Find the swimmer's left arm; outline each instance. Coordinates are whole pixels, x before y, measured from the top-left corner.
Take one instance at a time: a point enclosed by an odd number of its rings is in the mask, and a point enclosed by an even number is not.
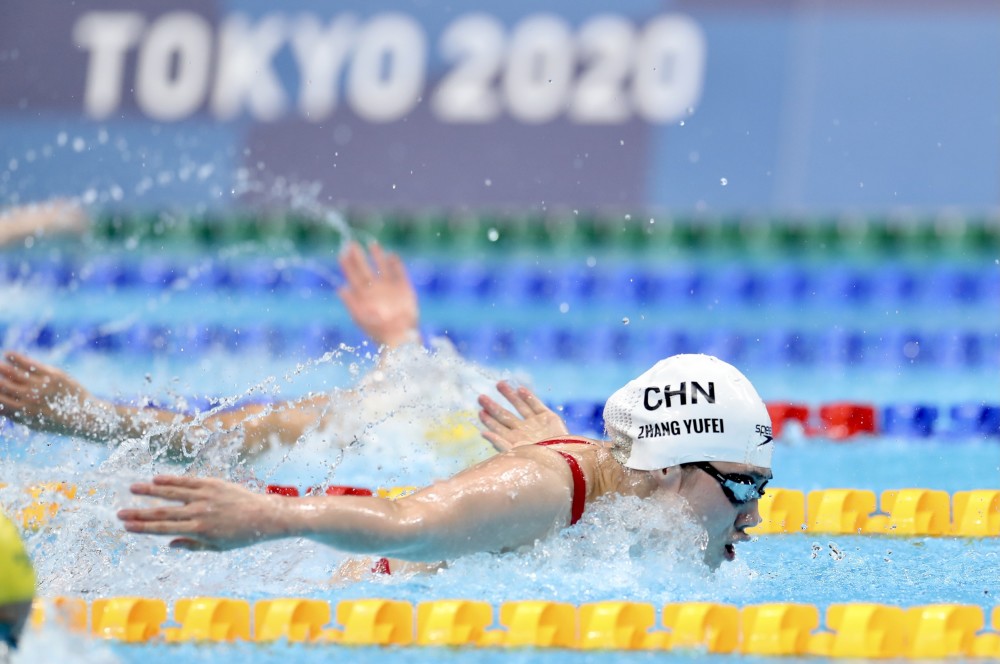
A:
[[[568,521],[571,489],[567,470],[559,458],[541,447],[523,453],[500,455],[462,473],[395,502],[373,497],[340,496],[293,499],[252,493],[241,486],[211,478],[157,477],[153,482],[133,485],[132,493],[178,501],[181,505],[121,510],[118,515],[129,532],[176,535],[173,546],[191,549],[226,550],[281,537],[307,537],[347,552],[377,554],[414,561],[437,561],[479,551],[498,551],[534,542]]]

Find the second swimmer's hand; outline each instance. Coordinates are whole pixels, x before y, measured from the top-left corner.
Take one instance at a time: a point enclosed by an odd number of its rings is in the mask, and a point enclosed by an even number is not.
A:
[[[416,292],[399,257],[391,252],[384,252],[376,242],[371,245],[371,265],[360,245],[351,241],[340,258],[340,264],[347,282],[338,292],[353,320],[376,343],[392,348],[419,339],[418,325],[419,313]]]
[[[174,501],[181,504],[137,509],[122,509],[117,513],[126,530],[132,533],[179,536],[170,542],[172,547],[190,550],[223,551],[242,547],[285,534],[281,520],[281,498],[252,492],[239,485],[212,478],[157,476],[149,483],[139,483],[131,486],[132,494]]]
[[[94,399],[82,385],[63,371],[36,361],[20,353],[9,352],[4,355],[5,362],[0,363],[0,415],[14,422],[25,425],[36,430],[61,434],[86,434],[87,423],[100,407],[101,403]]]
[[[568,429],[560,416],[550,409],[526,387],[514,388],[503,380],[496,385],[498,390],[516,410],[520,417],[503,407],[486,395],[480,395],[478,401],[482,409],[479,414],[479,418],[488,430],[482,435],[501,453],[522,445],[527,445],[551,438],[568,435]]]

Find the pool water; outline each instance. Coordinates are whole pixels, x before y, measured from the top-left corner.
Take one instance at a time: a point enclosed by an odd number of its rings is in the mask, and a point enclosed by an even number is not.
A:
[[[205,449],[185,462],[203,472],[257,484],[403,486],[426,484],[488,456],[490,449],[469,427],[474,421],[475,396],[503,377],[532,385],[549,404],[596,403],[649,366],[663,348],[716,353],[742,367],[766,401],[793,401],[814,407],[833,401],[932,405],[942,414],[931,436],[884,435],[835,442],[790,429],[774,455],[774,486],[805,491],[833,487],[881,490],[914,487],[954,491],[996,487],[1000,476],[1000,436],[949,434],[946,413],[958,403],[1000,405],[1000,311],[992,294],[1000,275],[993,261],[950,258],[918,267],[850,262],[835,267],[787,254],[760,274],[809,274],[813,295],[777,297],[779,278],[770,276],[770,297],[726,297],[725,284],[737,278],[720,257],[691,254],[669,267],[648,259],[634,267],[620,256],[510,255],[506,261],[482,259],[505,273],[529,272],[541,265],[567,283],[597,265],[616,275],[630,269],[665,272],[683,267],[699,274],[727,274],[701,293],[617,297],[564,287],[547,300],[512,282],[479,295],[429,278],[459,267],[435,252],[407,254],[420,290],[427,333],[451,337],[402,354],[377,382],[370,377],[374,350],[350,331],[350,322],[329,286],[304,288],[180,281],[166,287],[137,283],[109,285],[81,276],[61,282],[39,278],[41,262],[73,265],[79,276],[127,261],[137,265],[158,255],[103,246],[97,251],[57,246],[7,252],[4,264],[31,268],[1,285],[6,305],[0,315],[6,343],[66,369],[97,394],[123,401],[150,401],[185,408],[205,408],[221,399],[278,400],[361,385],[367,400],[345,411],[333,430],[305,440],[292,452],[278,451],[244,463],[224,449]],[[415,602],[456,597],[500,602],[531,598],[575,603],[620,599],[644,602],[713,601],[733,604],[874,602],[907,607],[940,602],[970,604],[990,610],[998,604],[1000,539],[769,534],[739,547],[737,561],[711,574],[697,559],[698,528],[684,522],[677,505],[642,505],[620,498],[589,507],[583,522],[523,552],[463,557],[433,576],[373,577],[346,585],[329,580],[345,556],[309,541],[281,541],[223,554],[168,551],[164,539],[124,535],[113,513],[139,501],[126,493],[129,482],[179,467],[138,441],[115,449],[4,425],[0,447],[0,501],[16,510],[29,500],[22,488],[50,480],[80,486],[80,496],[26,540],[37,567],[40,595],[94,598],[131,595],[176,599],[198,595],[256,599],[287,596],[342,600],[377,596]],[[28,635],[18,662],[54,661],[54,653],[93,662],[361,661],[389,656],[395,661],[642,661],[680,654],[525,652],[317,647],[294,645],[131,646],[90,640],[50,627]],[[968,298],[926,282],[927,296],[891,299],[883,294],[894,269],[944,275],[961,269],[978,279],[980,295]],[[250,247],[237,258],[241,270],[307,263],[336,283],[331,257]],[[882,297],[851,298],[824,282],[824,274],[864,271]],[[177,265],[232,268],[228,257],[188,247],[169,256]],[[616,352],[587,349],[587,332],[607,334],[628,330]],[[139,329],[168,329],[165,348],[141,347]],[[792,330],[808,341],[809,348],[793,355],[775,337]],[[838,353],[844,333],[874,340],[855,355]],[[584,341],[561,345],[538,331],[542,327],[579,333]],[[515,340],[513,347],[481,342],[501,330]],[[313,323],[337,329],[335,337],[307,336]],[[210,326],[244,333],[230,336],[204,336]],[[955,345],[958,333],[974,339],[973,351]],[[460,425],[457,434],[440,435],[442,421]],[[281,343],[261,341],[278,328],[285,330]]]

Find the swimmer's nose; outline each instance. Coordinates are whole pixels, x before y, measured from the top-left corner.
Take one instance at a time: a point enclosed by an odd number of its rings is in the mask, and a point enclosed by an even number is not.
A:
[[[747,503],[740,512],[736,522],[740,528],[747,528],[757,526],[763,521],[759,511],[758,499],[754,499]]]

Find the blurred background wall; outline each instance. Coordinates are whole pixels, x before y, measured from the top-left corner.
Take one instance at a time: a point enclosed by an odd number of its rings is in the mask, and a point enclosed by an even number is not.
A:
[[[863,213],[994,210],[1000,202],[1000,4],[986,0],[898,0],[653,1],[540,3],[511,0],[478,4],[426,2],[211,1],[34,0],[6,3],[0,23],[0,203],[13,204],[56,196],[80,196],[85,203],[131,208],[224,208],[248,202],[284,205],[305,194],[336,206],[378,208],[653,210],[663,208],[684,213]]]

